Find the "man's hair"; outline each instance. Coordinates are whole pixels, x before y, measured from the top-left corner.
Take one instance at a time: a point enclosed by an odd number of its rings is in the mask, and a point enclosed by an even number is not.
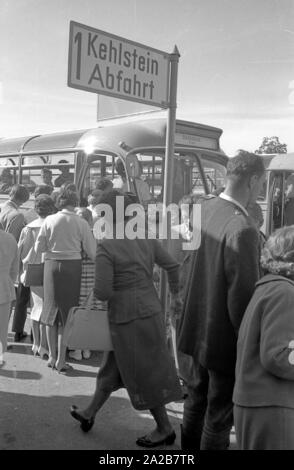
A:
[[[79,199],[77,193],[68,189],[63,189],[65,190],[60,191],[59,195],[58,195],[56,203],[59,210],[62,209],[67,206],[71,206],[76,207],[79,203]]]
[[[130,205],[138,202],[137,196],[135,194],[131,193],[124,193],[116,189],[111,189],[111,190],[103,192],[99,200],[99,204],[105,204],[109,205],[112,209],[113,213],[113,221],[115,224],[116,220],[116,213],[117,201],[117,197],[122,197],[124,200],[124,210]],[[127,220],[130,216],[126,216],[124,211],[122,219],[123,221],[123,219]]]
[[[248,152],[244,150],[239,150],[236,156],[230,159],[227,166],[227,179],[233,179],[239,182],[244,182],[254,175],[261,177],[265,171],[264,163],[262,157],[256,154]]]
[[[42,168],[41,171],[41,173],[50,175],[51,177],[52,175],[52,171],[48,168]]]
[[[69,181],[68,181],[64,183],[63,183],[60,188],[61,192],[63,190],[69,190],[75,192],[77,192],[77,188],[75,184]]]
[[[53,191],[53,187],[49,185],[44,184],[42,185],[38,185],[35,189],[34,194],[35,198],[42,194],[51,195]]]
[[[16,200],[19,202],[24,203],[29,199],[30,195],[30,194],[27,188],[23,185],[16,184],[14,185],[13,185],[9,194],[9,196],[11,200]]]
[[[95,182],[95,186],[96,190],[100,190],[103,191],[108,190],[113,188],[113,184],[111,180],[106,177],[101,177]]]

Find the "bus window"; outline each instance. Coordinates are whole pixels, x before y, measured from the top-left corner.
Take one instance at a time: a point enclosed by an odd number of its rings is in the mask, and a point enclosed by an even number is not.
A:
[[[217,190],[225,186],[225,179],[226,171],[224,166],[204,156],[201,156],[201,161],[206,179],[208,186],[209,193],[212,193]]]
[[[200,194],[205,194],[205,190],[198,159],[194,154],[176,153],[174,157],[173,194],[172,202],[177,204],[184,195],[191,193],[193,189]],[[148,154],[137,154],[138,160],[141,164],[142,168],[141,178],[148,184],[150,193],[154,201],[161,202],[163,201],[164,167],[164,159],[163,155],[152,153]]]
[[[291,173],[286,173],[285,176],[285,206],[284,210],[285,214],[285,225],[293,225],[294,223],[294,174],[293,172]]]
[[[63,184],[67,182],[74,182],[74,153],[70,154],[41,155],[25,156],[22,159],[22,164],[20,182],[27,187],[30,193],[34,192],[36,186],[46,184],[51,185],[57,189]],[[41,171],[46,168],[47,172]]]
[[[0,194],[9,195],[11,189],[13,185],[18,183],[18,176],[19,172],[18,167],[18,157],[13,157],[15,158],[0,159]]]
[[[140,177],[148,186],[150,195],[154,201],[162,201],[163,197],[163,167],[164,161],[163,156],[154,153],[146,154],[137,154],[137,158],[139,162],[140,166]]]
[[[272,191],[271,189],[272,194],[271,217],[271,223],[270,232],[282,227],[284,224],[284,191],[283,186],[284,188],[283,175],[281,174],[275,174],[272,183]]]
[[[117,175],[115,168],[115,156],[111,155],[92,155],[88,157],[88,161],[81,171],[80,177],[78,181],[78,187],[79,187],[81,196],[85,199],[87,199],[90,193],[94,191],[96,188],[97,183],[101,177],[105,177],[112,181]]]

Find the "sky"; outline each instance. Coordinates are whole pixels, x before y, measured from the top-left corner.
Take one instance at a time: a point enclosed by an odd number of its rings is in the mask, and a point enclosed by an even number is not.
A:
[[[14,0],[0,0],[0,137],[14,137],[97,126],[97,96],[92,93],[67,87],[69,24],[71,20],[171,53],[176,44],[180,53],[177,98],[177,117],[222,128],[221,146],[228,155],[233,155],[239,147],[253,152],[259,147],[264,136],[278,136],[281,142],[287,144],[289,152],[294,150],[294,0]],[[100,117],[147,109],[143,106],[103,96],[100,100]]]

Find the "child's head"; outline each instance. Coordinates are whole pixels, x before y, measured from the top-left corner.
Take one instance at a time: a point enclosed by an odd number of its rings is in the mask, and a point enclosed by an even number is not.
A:
[[[265,272],[275,274],[294,279],[294,225],[291,226],[283,227],[272,234],[267,241],[262,252],[261,261],[261,265]]]
[[[93,225],[93,219],[91,211],[85,207],[80,207],[76,209],[76,214],[83,218],[83,219],[87,221],[91,228]]]
[[[89,194],[88,199],[88,204],[93,207],[94,207],[99,203],[101,196],[103,193],[103,191],[98,189],[99,190],[94,190],[93,192]]]

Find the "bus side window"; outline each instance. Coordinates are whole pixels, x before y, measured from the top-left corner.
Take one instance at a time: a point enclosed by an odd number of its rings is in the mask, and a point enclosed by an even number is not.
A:
[[[18,173],[19,175],[18,166],[18,157],[0,160],[0,194],[9,195],[12,186],[18,183]]]
[[[280,173],[280,175],[275,175],[273,182],[272,193],[271,216],[271,226],[270,230],[271,232],[283,226],[284,214],[284,205],[283,182],[283,177]]]
[[[293,225],[294,223],[294,173],[292,173],[285,176],[285,206],[284,210],[285,214],[285,225]]]

